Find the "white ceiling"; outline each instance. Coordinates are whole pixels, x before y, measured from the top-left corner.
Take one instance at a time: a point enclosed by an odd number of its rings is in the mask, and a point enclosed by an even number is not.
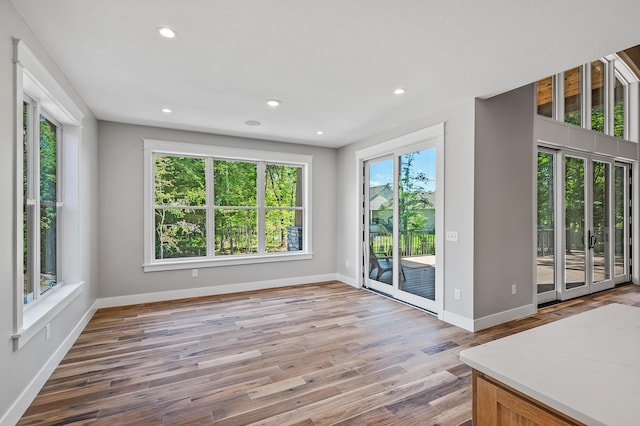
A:
[[[98,119],[333,147],[337,147],[396,128],[463,100],[507,91],[564,69],[640,43],[640,0],[482,0],[48,0],[11,0]],[[170,41],[159,36],[156,28],[165,25],[176,29],[178,37]],[[274,110],[263,103],[267,98],[279,98],[283,104]],[[397,86],[408,90],[402,97],[392,93]],[[259,120],[262,126],[246,126],[246,120]],[[169,106],[174,112],[168,115],[160,110]]]

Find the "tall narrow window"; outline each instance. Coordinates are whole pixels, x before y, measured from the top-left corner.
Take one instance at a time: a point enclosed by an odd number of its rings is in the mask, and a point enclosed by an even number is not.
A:
[[[626,85],[617,77],[615,78],[614,99],[614,136],[618,138],[624,138],[625,134],[625,95]]]
[[[59,144],[61,132],[60,126],[42,112],[39,105],[25,96],[23,107],[23,269],[24,276],[23,285],[23,303],[28,304],[57,285],[59,281],[58,231],[62,204],[59,194]],[[38,117],[37,122],[33,117]]]
[[[564,121],[574,125],[581,126],[581,67],[576,67],[564,72]]]
[[[551,76],[546,78],[542,79],[537,82],[537,113],[540,115],[551,118],[553,117],[553,79]]]
[[[591,129],[598,132],[604,132],[605,102],[605,65],[602,61],[598,60],[591,63]]]

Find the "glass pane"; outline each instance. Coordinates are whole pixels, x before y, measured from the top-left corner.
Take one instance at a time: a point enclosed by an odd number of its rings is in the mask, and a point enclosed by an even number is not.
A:
[[[615,256],[615,269],[614,276],[626,275],[625,262],[626,241],[625,228],[625,187],[625,167],[621,166],[615,166],[615,180],[614,184],[615,198],[615,209],[614,213],[615,219],[615,234],[614,238]]]
[[[430,300],[435,300],[435,242],[436,238],[435,229],[436,148],[432,148],[400,156],[399,181],[399,237],[401,264],[398,272],[400,289]]]
[[[205,160],[201,158],[181,157],[173,156],[155,155],[155,205],[192,206],[204,206],[206,202]]]
[[[548,77],[543,79],[542,79],[537,82],[537,114],[547,117],[552,118],[553,112],[553,77]]]
[[[31,243],[29,236],[33,231],[29,229],[29,224],[32,220],[31,213],[27,207],[27,199],[30,194],[28,193],[29,157],[29,151],[28,147],[30,128],[30,107],[28,103],[23,103],[23,302],[26,304],[34,299],[34,285],[33,280],[29,273],[31,260],[29,256]]]
[[[252,209],[250,210],[217,209],[215,212],[215,254],[219,256],[224,255],[239,255],[257,253],[258,249],[257,226],[257,211]]]
[[[615,81],[614,100],[614,136],[622,139],[624,138],[625,118],[625,94],[626,86],[616,77]]]
[[[388,159],[380,161],[368,163],[369,173],[369,239],[370,243],[368,265],[369,263],[369,278],[392,286],[394,266],[392,258],[393,250],[393,208],[394,198],[393,159]]]
[[[302,167],[267,164],[265,168],[265,206],[270,207],[302,207]]]
[[[40,294],[44,293],[57,284],[57,214],[55,202],[48,202],[44,201],[41,203],[40,216]]]
[[[593,131],[604,132],[604,125],[605,91],[604,92],[605,83],[604,76],[605,65],[602,61],[598,60],[591,63],[591,127]]]
[[[160,208],[155,210],[155,255],[156,259],[180,258],[190,257],[199,257],[206,256],[206,209],[198,209]]]
[[[265,214],[266,250],[269,253],[275,252],[298,251],[303,250],[303,239],[302,226],[297,225],[296,218],[297,211],[293,210],[267,210]]]
[[[537,292],[541,293],[555,290],[555,227],[554,160],[555,156],[551,153],[539,152],[538,156],[537,179]]]
[[[214,182],[215,206],[256,206],[257,194],[257,167],[255,163],[239,162],[234,161],[214,160]]]
[[[564,72],[564,92],[565,100],[564,98],[565,114],[564,121],[581,127],[581,74],[580,67],[574,68]]]
[[[593,233],[590,245],[593,251],[593,282],[596,283],[610,278],[610,263],[608,246],[609,236],[609,216],[608,212],[609,202],[609,164],[595,161],[593,163]]]
[[[57,127],[43,116],[40,116],[40,200],[57,201],[56,191],[57,173]]]
[[[573,157],[565,157],[565,236],[566,240],[565,257],[565,283],[566,289],[569,289],[585,285],[585,273],[586,267],[585,263],[586,259],[585,254],[585,160]]]

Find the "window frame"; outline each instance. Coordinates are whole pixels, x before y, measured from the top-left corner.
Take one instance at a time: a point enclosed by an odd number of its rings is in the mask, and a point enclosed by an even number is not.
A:
[[[151,139],[143,139],[144,149],[144,251],[143,268],[144,272],[238,265],[312,259],[311,204],[312,173],[313,155],[258,150]],[[207,256],[201,257],[155,259],[155,155],[163,155],[206,158],[207,203],[205,207],[207,211]],[[215,255],[214,243],[215,239],[214,230],[213,211],[221,206],[214,205],[213,190],[213,160],[248,162],[257,163],[257,209],[262,220],[258,220],[258,253],[233,255]],[[303,250],[293,252],[265,252],[264,213],[270,208],[264,205],[265,164],[287,165],[301,167],[302,171],[302,203]]]
[[[27,193],[26,208],[33,210],[27,219],[27,237],[28,241],[27,254],[31,260],[26,270],[34,284],[33,296],[30,301],[23,299],[24,309],[27,310],[34,306],[36,302],[64,284],[63,257],[63,244],[64,186],[64,173],[63,156],[64,148],[63,125],[37,101],[26,93],[23,96],[23,104],[28,105],[29,111],[27,118]],[[41,173],[40,162],[40,145],[41,140],[40,123],[41,116],[56,127],[56,200],[47,200],[55,202],[56,212],[56,285],[42,293],[38,283],[41,272],[41,240],[42,230],[40,226],[42,201],[40,190],[40,177]],[[23,298],[27,296],[23,292]]]
[[[85,284],[81,279],[79,236],[79,153],[84,115],[60,85],[22,40],[13,38],[14,80],[14,135],[15,147],[13,160],[15,173],[13,196],[14,208],[14,230],[13,243],[15,252],[13,268],[14,290],[13,335],[14,351],[19,350],[37,335],[83,292]],[[57,142],[57,195],[56,207],[58,211],[57,224],[57,269],[58,284],[31,303],[24,305],[24,291],[23,212],[25,201],[23,195],[23,148],[24,144],[23,125],[23,109],[25,100],[37,104],[48,120],[57,122],[60,136]],[[39,134],[40,112],[36,115],[31,111],[31,132]],[[40,274],[31,265],[33,275]],[[36,116],[38,132],[34,132]]]

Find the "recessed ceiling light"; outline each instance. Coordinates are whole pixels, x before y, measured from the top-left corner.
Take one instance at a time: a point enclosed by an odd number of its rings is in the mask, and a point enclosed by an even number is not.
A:
[[[172,29],[168,27],[161,27],[157,29],[159,30],[158,31],[163,37],[171,39],[176,37],[177,35],[177,33]]]
[[[394,94],[397,95],[401,95],[405,93],[407,91],[403,88],[398,88],[394,90]]]
[[[254,120],[249,120],[245,121],[245,124],[249,126],[260,126],[262,123],[260,121]]]
[[[323,135],[324,133],[324,132],[319,130],[319,131],[316,132],[317,135]]]
[[[274,108],[279,106],[281,103],[281,101],[276,99],[269,99],[265,101],[267,104],[269,106]]]
[[[163,107],[162,112],[168,114],[172,112],[173,111],[169,108],[164,108]]]

